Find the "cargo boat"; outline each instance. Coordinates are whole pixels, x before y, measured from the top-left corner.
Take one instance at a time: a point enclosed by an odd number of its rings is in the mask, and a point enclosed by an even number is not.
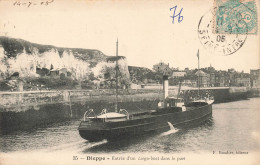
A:
[[[125,138],[130,138],[135,136],[139,136],[151,133],[163,132],[172,129],[178,128],[183,128],[203,123],[207,120],[212,116],[212,105],[215,100],[209,97],[201,99],[191,99],[188,101],[183,101],[183,99],[170,97],[168,95],[168,75],[164,74],[163,77],[163,83],[164,99],[158,103],[158,107],[153,110],[148,111],[139,113],[129,114],[127,110],[123,109],[117,110],[117,103],[115,107],[115,112],[107,112],[107,109],[103,109],[100,114],[96,115],[95,114],[93,109],[86,111],[78,129],[81,137],[89,141],[100,141],[106,139],[109,141],[119,140]],[[116,63],[116,69],[118,67],[118,63]],[[116,78],[117,76],[117,69],[116,70]],[[117,49],[118,47],[118,40],[117,42]]]
[[[186,105],[182,107],[169,107],[158,110],[153,110],[146,112],[133,114],[131,115],[122,113],[126,110],[120,110],[119,113],[113,112],[104,112],[104,113],[94,117],[84,117],[84,120],[80,124],[79,128],[79,133],[81,137],[89,141],[99,141],[105,139],[109,141],[120,139],[125,137],[130,138],[133,136],[138,136],[154,132],[162,132],[170,130],[171,124],[176,128],[184,128],[190,126],[199,124],[204,122],[209,119],[212,115],[212,100],[206,101],[202,100],[200,101],[193,102],[189,105]]]

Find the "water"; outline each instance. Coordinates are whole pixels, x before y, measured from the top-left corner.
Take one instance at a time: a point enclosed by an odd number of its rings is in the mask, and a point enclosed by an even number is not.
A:
[[[75,154],[98,153],[112,153],[116,154],[129,153],[150,153],[154,152],[165,153],[175,153],[192,152],[196,153],[218,151],[257,151],[259,147],[259,144],[257,140],[260,136],[259,121],[259,104],[260,98],[251,98],[253,99],[226,103],[216,104],[213,105],[213,117],[204,124],[198,127],[182,130],[178,130],[174,128],[165,133],[130,139],[122,139],[122,141],[110,143],[105,140],[97,143],[90,143],[80,137],[77,130],[80,120],[75,120],[53,124],[46,127],[34,129],[29,131],[19,131],[0,136],[0,151],[7,154],[29,152],[43,153],[64,152],[68,151]]]

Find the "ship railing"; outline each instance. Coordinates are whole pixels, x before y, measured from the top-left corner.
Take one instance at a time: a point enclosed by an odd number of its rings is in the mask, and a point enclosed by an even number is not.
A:
[[[214,100],[214,97],[212,96],[207,96],[209,97],[204,97],[204,99],[206,102]]]
[[[129,120],[129,115],[128,111],[124,109],[120,109],[119,113],[122,113],[127,115],[127,120]]]
[[[134,115],[131,115],[131,120],[135,119],[134,118]]]
[[[97,116],[102,115],[107,113],[107,109],[106,108],[102,109],[101,113]]]
[[[102,115],[107,113],[107,109],[106,108],[102,109],[101,113],[97,116]],[[104,122],[106,122],[107,118],[108,117],[106,117],[101,120]]]
[[[88,110],[84,113],[84,119],[82,120],[86,121],[86,118],[89,119],[89,115],[92,114],[94,114],[95,117],[95,114],[93,109],[90,109]]]

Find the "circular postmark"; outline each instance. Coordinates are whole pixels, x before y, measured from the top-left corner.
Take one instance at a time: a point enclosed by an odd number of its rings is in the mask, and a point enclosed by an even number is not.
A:
[[[234,53],[240,49],[243,45],[247,37],[247,35],[243,34],[244,35],[236,34],[221,34],[213,33],[213,19],[216,12],[216,10],[211,10],[201,17],[201,18],[198,25],[198,36],[200,40],[200,41],[204,48],[215,54],[222,55],[230,55]]]

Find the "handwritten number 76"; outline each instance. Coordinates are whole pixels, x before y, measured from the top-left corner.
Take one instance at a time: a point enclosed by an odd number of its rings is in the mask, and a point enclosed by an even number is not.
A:
[[[174,21],[175,17],[178,17],[178,21],[179,23],[183,20],[183,16],[181,16],[181,13],[183,9],[182,7],[180,11],[176,16],[176,13],[177,5],[175,6],[171,8],[170,7],[170,11],[174,10],[173,13],[173,15],[169,17],[172,17],[172,22],[174,25]]]

